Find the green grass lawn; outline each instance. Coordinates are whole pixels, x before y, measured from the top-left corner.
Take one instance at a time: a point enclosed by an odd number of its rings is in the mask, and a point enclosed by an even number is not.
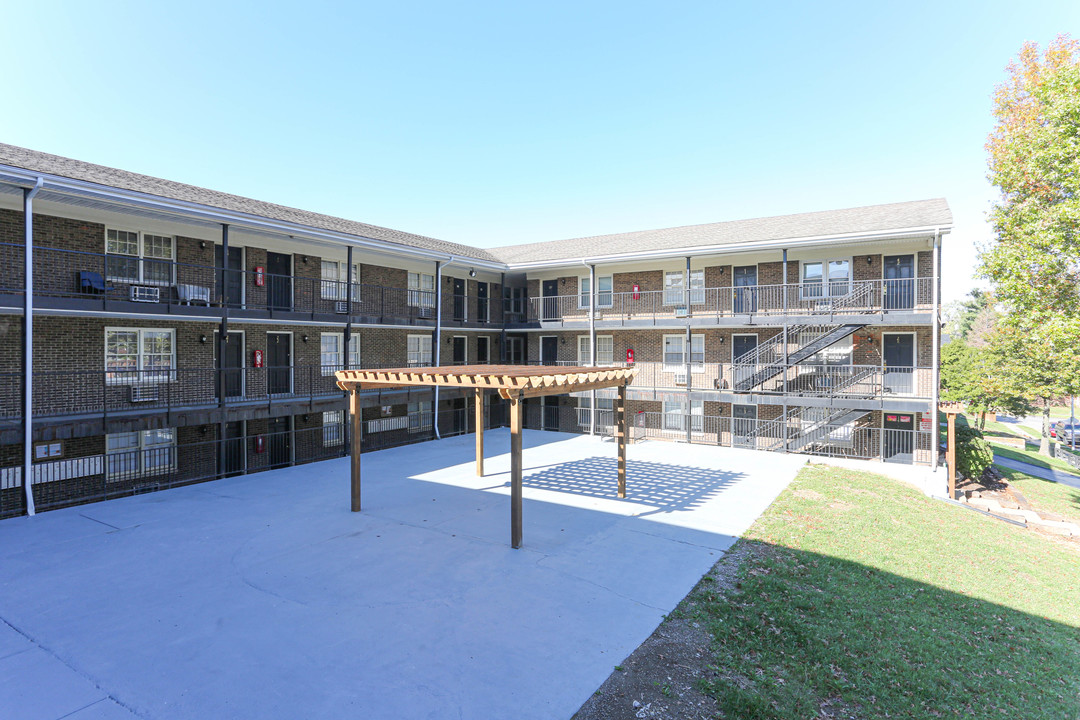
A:
[[[1062,459],[1048,457],[1038,454],[1036,445],[1029,445],[1027,449],[1022,451],[1018,448],[1009,447],[996,442],[993,437],[986,438],[996,454],[1015,460],[1048,469],[1053,468],[1074,474],[1078,474],[1077,470]]]
[[[1080,709],[1080,549],[927,497],[895,481],[864,473],[816,466],[805,469],[738,543],[747,554],[734,588],[720,591],[707,577],[695,591],[696,615],[715,636],[717,678],[705,684],[728,718],[813,718],[822,716],[870,718],[1056,718],[1076,720]]]
[[[1030,503],[1035,509],[1048,511],[1063,516],[1073,522],[1080,524],[1080,489],[1067,485],[1046,480],[1017,471],[998,466],[999,471]]]

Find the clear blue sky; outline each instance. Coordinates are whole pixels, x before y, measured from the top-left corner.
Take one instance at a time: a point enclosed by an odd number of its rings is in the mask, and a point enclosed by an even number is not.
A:
[[[0,141],[463,243],[486,246],[944,196],[953,208],[957,228],[946,244],[945,300],[961,297],[973,284],[974,245],[989,237],[984,214],[995,193],[985,180],[984,139],[991,127],[991,92],[1025,39],[1045,44],[1061,31],[1080,36],[1080,2],[769,3],[675,2],[279,3],[24,2],[6,4],[0,58],[7,70],[0,108]]]

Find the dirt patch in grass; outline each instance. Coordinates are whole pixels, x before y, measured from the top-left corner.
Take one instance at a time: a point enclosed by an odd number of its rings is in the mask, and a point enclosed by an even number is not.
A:
[[[746,555],[755,546],[738,543],[722,557],[648,639],[614,669],[610,676],[574,716],[572,720],[685,720],[710,719],[717,717],[718,707],[716,700],[700,691],[702,684],[720,676],[713,663],[712,636],[694,617],[699,615],[699,603],[706,599],[719,597],[736,584],[738,570]],[[730,682],[739,682],[738,678],[728,678]],[[808,491],[820,498],[819,493]]]

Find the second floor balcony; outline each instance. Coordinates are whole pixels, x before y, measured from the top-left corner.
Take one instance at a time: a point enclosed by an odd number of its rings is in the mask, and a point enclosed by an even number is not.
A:
[[[606,325],[647,326],[690,321],[703,324],[743,324],[757,320],[767,321],[785,317],[805,319],[874,315],[893,315],[910,320],[914,315],[929,319],[933,306],[933,277],[888,280],[876,280],[707,288],[653,291],[601,292],[596,295],[595,320]],[[575,326],[589,321],[591,300],[588,294],[530,297],[526,321],[547,326]]]

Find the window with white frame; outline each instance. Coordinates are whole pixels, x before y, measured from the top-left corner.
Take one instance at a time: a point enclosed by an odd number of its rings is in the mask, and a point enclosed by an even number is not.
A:
[[[344,369],[344,358],[342,353],[344,345],[344,333],[321,333],[320,363],[322,375],[326,376],[333,375],[336,371]],[[348,354],[349,369],[358,369],[360,365],[359,342],[358,335],[352,334],[349,341]]]
[[[435,280],[434,275],[422,273],[409,272],[407,280],[408,288],[408,305],[414,307],[435,308]]]
[[[687,358],[685,353],[686,345],[686,339],[684,335],[665,335],[663,339],[663,363],[665,372],[679,372],[686,367]],[[704,335],[696,334],[691,337],[689,361],[693,372],[704,372]]]
[[[687,405],[685,400],[664,400],[663,405],[663,426],[665,430],[683,431],[687,430]],[[691,432],[704,432],[704,406],[702,400],[691,400],[690,405],[689,419]]]
[[[106,435],[107,479],[112,482],[165,473],[176,468],[176,438],[173,428],[110,434]]]
[[[850,259],[829,259],[814,261],[803,261],[801,265],[801,285],[802,297],[810,299],[815,298],[840,297],[849,293],[851,285],[851,264]]]
[[[431,429],[433,424],[432,404],[431,401],[420,401],[408,403],[408,426],[409,432],[420,432]]]
[[[105,369],[107,382],[128,384],[169,382],[172,378],[175,365],[175,353],[174,330],[167,329],[113,328],[105,328]]]
[[[321,267],[321,298],[325,300],[349,300],[349,294],[346,289],[349,282],[348,263],[323,259]],[[353,301],[359,301],[359,264],[353,264],[352,275],[352,297]]]
[[[324,411],[322,414],[322,439],[324,447],[329,447],[340,446],[344,444],[344,413],[341,409],[340,410]]]
[[[664,305],[685,305],[685,271],[666,271],[664,277]],[[691,270],[690,275],[690,304],[695,305],[705,304],[705,286],[704,269],[700,270]]]
[[[432,337],[429,335],[407,335],[407,364],[410,366],[423,366],[432,364]]]
[[[613,303],[613,276],[597,276],[597,307],[612,307]],[[591,284],[589,276],[579,278],[579,308],[588,308],[591,303]]]
[[[613,336],[603,335],[598,335],[596,339],[596,365],[610,365],[614,363],[613,344]],[[589,335],[578,336],[578,365],[590,365],[591,361]]]
[[[106,257],[106,276],[111,280],[128,283],[141,283],[157,285],[169,285],[173,283],[173,273],[175,254],[175,243],[173,237],[111,228],[107,228],[105,241]]]

